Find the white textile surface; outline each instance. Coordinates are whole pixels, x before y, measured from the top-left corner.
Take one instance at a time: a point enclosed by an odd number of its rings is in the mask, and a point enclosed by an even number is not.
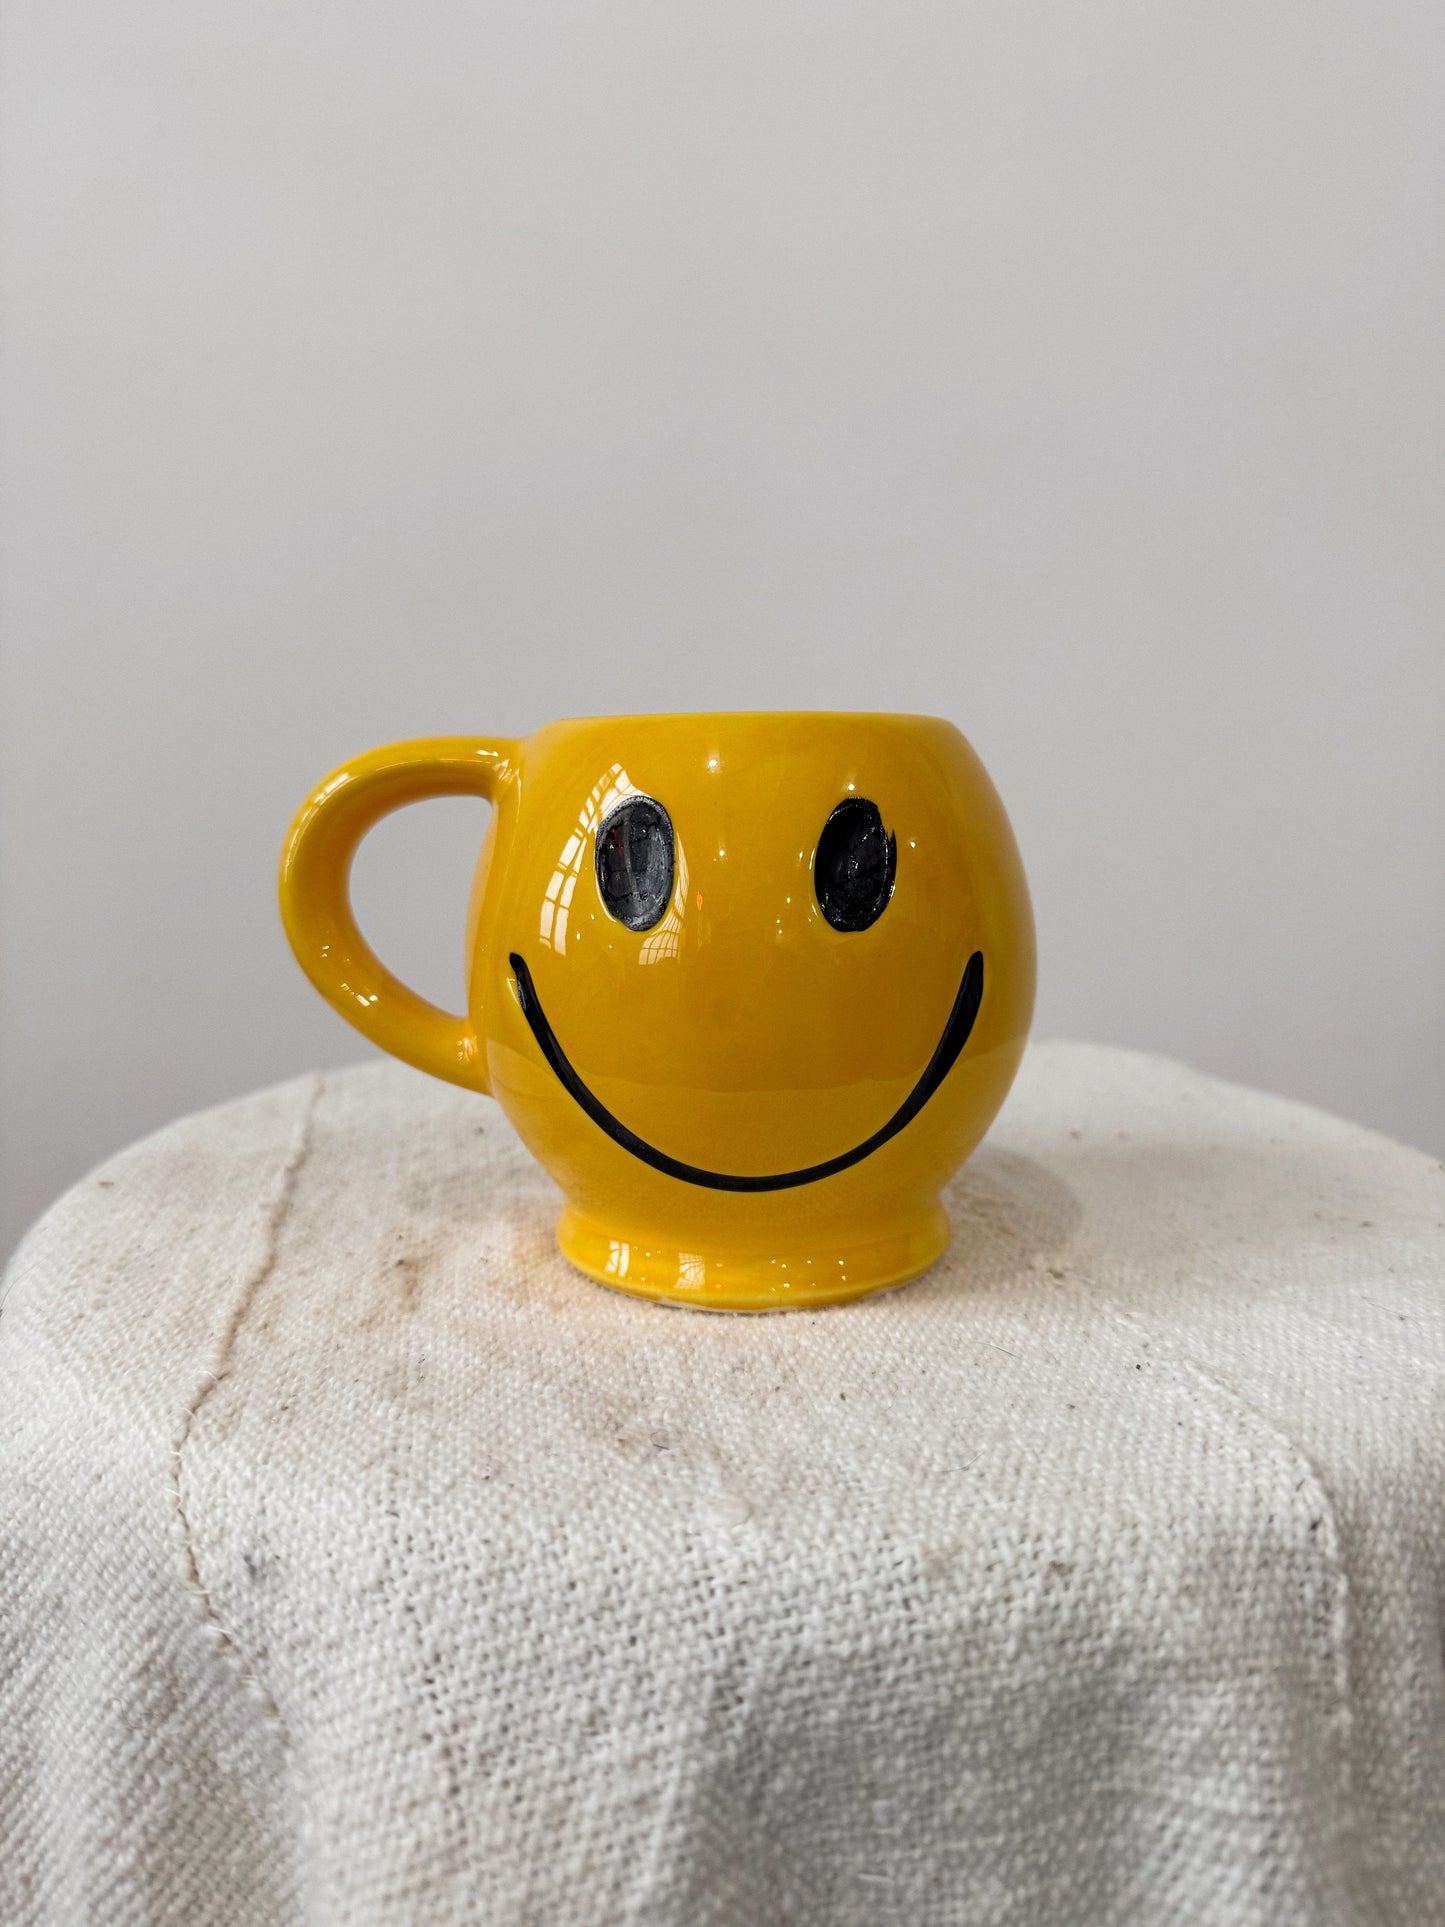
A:
[[[292,1084],[177,1124],[110,1162],[56,1205],[15,1259],[0,1327],[0,1921],[246,1927],[296,1922],[485,1927],[940,1927],[944,1924],[1445,1922],[1445,1170],[1434,1160],[1327,1117],[1131,1053],[1036,1046],[998,1126],[950,1191],[954,1248],[925,1279],[899,1292],[821,1313],[715,1318],[617,1297],[569,1271],[551,1244],[556,1195],[491,1104],[387,1065]]]

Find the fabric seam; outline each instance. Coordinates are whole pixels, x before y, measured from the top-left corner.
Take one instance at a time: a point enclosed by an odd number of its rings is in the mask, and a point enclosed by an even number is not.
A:
[[[1331,1599],[1326,1631],[1335,1702],[1329,1723],[1337,1737],[1339,1792],[1348,1817],[1353,1778],[1350,1746],[1353,1727],[1351,1672],[1349,1660],[1349,1587],[1335,1505],[1322,1475],[1297,1441],[1276,1422],[1227,1383],[1125,1310],[1107,1291],[1087,1282],[1072,1268],[1052,1274],[1137,1339],[1144,1341],[1180,1377],[1192,1381],[1217,1407],[1224,1407],[1234,1421],[1261,1431],[1285,1452],[1291,1471],[1298,1476],[1294,1491],[1309,1490],[1311,1509],[1320,1521],[1317,1537]]]
[[[184,1490],[184,1457],[194,1426],[206,1403],[230,1370],[236,1343],[247,1314],[278,1260],[281,1233],[294,1201],[300,1176],[313,1147],[315,1118],[326,1080],[318,1075],[312,1081],[294,1130],[292,1143],[264,1219],[261,1253],[243,1280],[217,1340],[212,1359],[199,1378],[181,1414],[172,1443],[172,1494],[185,1588],[215,1646],[237,1670],[288,1754],[292,1747],[286,1726],[274,1697],[223,1622],[199,1570],[193,1528]]]

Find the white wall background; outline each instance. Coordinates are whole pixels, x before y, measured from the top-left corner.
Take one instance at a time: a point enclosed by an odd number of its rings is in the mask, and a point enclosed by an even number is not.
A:
[[[1445,11],[1408,0],[917,4],[309,0],[9,0],[0,57],[0,281],[3,285],[3,791],[0,795],[0,1243],[93,1160],[180,1110],[367,1049],[314,995],[288,957],[273,908],[274,857],[291,810],[315,778],[361,745],[428,730],[522,732],[553,714],[688,707],[922,708],[958,720],[989,763],[1017,823],[1041,921],[1041,1030],[1125,1041],[1313,1100],[1445,1153],[1445,115]],[[455,1002],[466,882],[482,816],[461,803],[429,805],[379,830],[359,867],[358,900],[380,947],[425,989]]]

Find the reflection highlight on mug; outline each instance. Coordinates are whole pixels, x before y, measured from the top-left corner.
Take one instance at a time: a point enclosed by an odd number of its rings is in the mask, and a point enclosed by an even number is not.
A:
[[[564,955],[574,894],[594,832],[626,798],[641,795],[622,766],[615,763],[593,785],[564,844],[544,893],[539,916],[539,940],[543,946]],[[681,840],[675,839],[675,881],[668,907],[661,921],[642,937],[638,962],[646,965],[674,958],[680,953],[682,922],[689,889],[689,870]]]
[[[701,1290],[707,1282],[707,1261],[702,1254],[681,1250],[677,1255],[677,1286],[682,1289]],[[609,1240],[609,1248],[604,1267],[606,1275],[619,1281],[627,1278],[632,1260],[632,1247],[629,1241]],[[650,1258],[663,1255],[649,1251],[646,1255]]]
[[[591,837],[599,822],[625,797],[637,793],[623,766],[615,763],[594,784],[578,815],[577,823],[564,844],[544,893],[540,909],[539,939],[543,946],[565,954],[569,913],[573,895]]]

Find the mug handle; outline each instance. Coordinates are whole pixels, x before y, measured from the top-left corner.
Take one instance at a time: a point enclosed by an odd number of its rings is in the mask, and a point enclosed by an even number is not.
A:
[[[280,864],[279,891],[282,920],[295,955],[316,989],[359,1031],[384,1050],[428,1074],[489,1094],[483,1048],[469,1018],[447,1012],[412,991],[381,962],[360,932],[352,910],[348,884],[353,857],[364,835],[380,818],[409,803],[444,795],[469,794],[491,801],[514,767],[517,744],[511,740],[461,736],[410,740],[378,748],[344,764],[319,784],[298,812],[287,835]]]

